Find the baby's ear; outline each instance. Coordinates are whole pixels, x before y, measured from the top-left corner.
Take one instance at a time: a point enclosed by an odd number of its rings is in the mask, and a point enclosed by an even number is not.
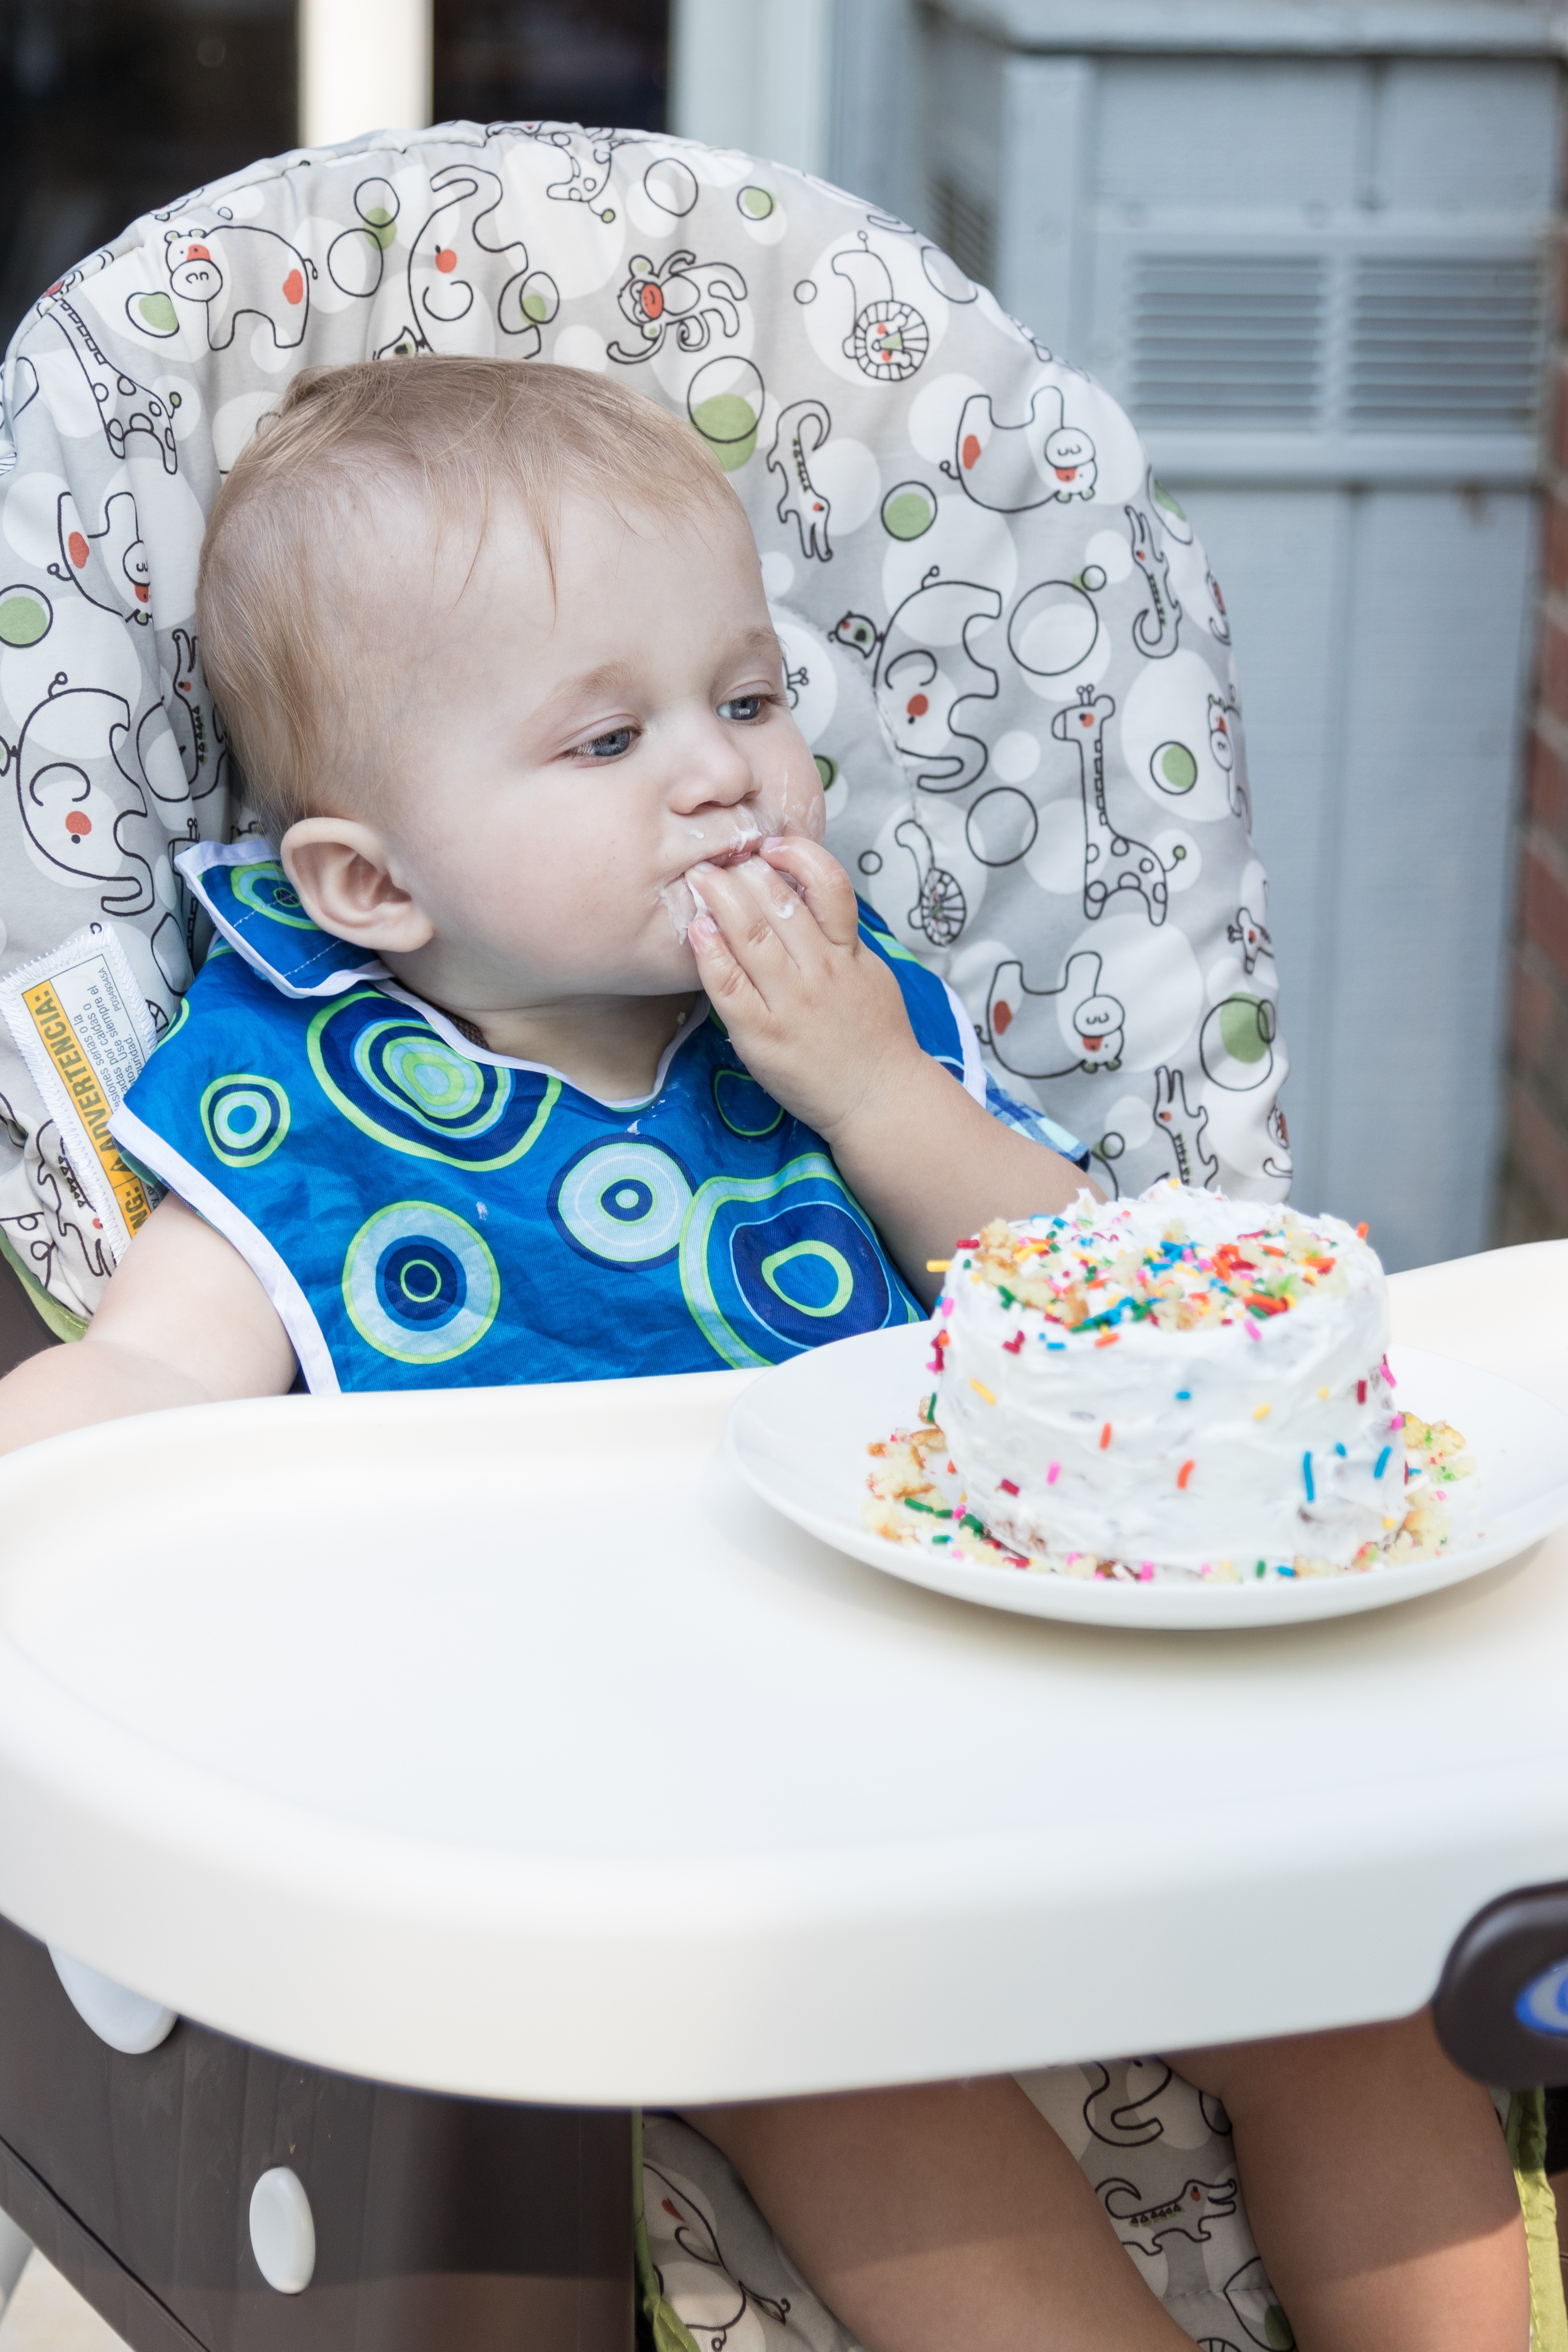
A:
[[[322,930],[381,953],[411,953],[427,944],[435,928],[421,906],[392,873],[390,847],[375,827],[345,818],[310,817],[289,826],[280,844],[281,862],[309,916]]]

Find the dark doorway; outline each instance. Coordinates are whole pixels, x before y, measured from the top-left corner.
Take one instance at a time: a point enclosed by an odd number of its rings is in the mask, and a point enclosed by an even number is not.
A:
[[[435,113],[437,120],[510,121],[558,120],[592,125],[660,130],[665,126],[668,0],[435,0],[434,28]]]

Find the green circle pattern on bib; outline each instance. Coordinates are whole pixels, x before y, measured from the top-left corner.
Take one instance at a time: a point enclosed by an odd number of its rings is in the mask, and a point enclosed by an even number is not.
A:
[[[484,1338],[494,1320],[500,1299],[500,1279],[494,1255],[475,1228],[439,1204],[410,1200],[379,1210],[362,1225],[350,1245],[343,1266],[342,1297],[352,1323],[372,1348],[397,1362],[419,1366],[436,1365],[464,1354]]]
[[[693,1192],[685,1170],[674,1155],[657,1144],[629,1138],[589,1147],[567,1163],[552,1187],[547,1204],[550,1216],[575,1250],[596,1264],[611,1268],[658,1265],[674,1258]]]
[[[290,1123],[290,1103],[285,1087],[273,1079],[254,1073],[230,1073],[211,1081],[201,1097],[200,1116],[206,1140],[215,1156],[229,1169],[252,1169],[268,1159],[287,1137]]]
[[[318,928],[305,912],[297,893],[280,863],[272,859],[238,866],[230,870],[233,896],[249,909],[293,929],[313,930]]]
[[[726,1127],[734,1134],[757,1140],[776,1131],[785,1116],[781,1105],[746,1071],[722,1066],[714,1070],[710,1087],[715,1106]]]
[[[785,1305],[814,1319],[833,1318],[848,1303],[854,1289],[854,1271],[841,1252],[824,1241],[808,1239],[791,1244],[760,1261],[759,1271],[767,1286]],[[828,1298],[816,1301],[795,1293],[789,1286],[788,1276],[792,1264],[803,1260],[829,1271],[835,1286]]]
[[[513,1165],[537,1142],[561,1094],[561,1079],[471,1058],[439,1035],[426,1018],[398,1007],[379,989],[364,988],[333,999],[311,1018],[307,1036],[310,1065],[325,1095],[338,1111],[363,1133],[402,1153],[479,1173]]]
[[[488,1132],[504,1114],[508,1097],[504,1088],[486,1085],[486,1069],[458,1053],[431,1031],[409,1025],[405,1020],[389,1020],[363,1027],[354,1040],[353,1057],[355,1069],[374,1093],[393,1108],[426,1119],[433,1132],[468,1139]]]
[[[826,1153],[805,1153],[772,1175],[752,1178],[715,1175],[698,1187],[680,1237],[680,1279],[689,1310],[721,1360],[739,1370],[775,1362],[835,1339],[921,1319],[920,1308],[889,1275],[873,1230]]]

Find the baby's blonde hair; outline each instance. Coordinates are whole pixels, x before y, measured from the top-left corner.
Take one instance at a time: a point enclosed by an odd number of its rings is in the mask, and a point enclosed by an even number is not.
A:
[[[196,620],[205,676],[244,772],[247,799],[278,834],[302,816],[363,802],[400,716],[393,661],[375,659],[375,614],[397,590],[371,565],[354,569],[353,541],[374,520],[387,491],[411,493],[438,524],[469,531],[477,553],[497,494],[515,499],[543,551],[552,584],[561,501],[574,494],[655,518],[690,519],[693,504],[742,510],[699,435],[648,399],[595,373],[546,363],[428,355],[303,370],[237,460],[215,503],[202,547]],[[363,605],[364,625],[345,629],[344,610]]]

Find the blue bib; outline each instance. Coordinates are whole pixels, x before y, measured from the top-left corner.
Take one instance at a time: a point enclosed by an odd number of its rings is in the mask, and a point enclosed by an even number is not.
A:
[[[481,1385],[763,1366],[838,1338],[924,1318],[819,1136],[787,1113],[747,1072],[715,1013],[700,1009],[665,1056],[647,1101],[611,1106],[543,1066],[503,1059],[469,1045],[446,1017],[399,990],[379,963],[309,923],[268,844],[199,845],[178,861],[221,933],[172,1027],[115,1116],[115,1139],[236,1244],[274,1300],[311,1390]],[[862,904],[860,937],[896,975],[918,1042],[980,1100],[988,1093],[972,1024],[946,984],[903,951]],[[1075,1155],[1071,1139],[993,1091],[993,1107]]]

